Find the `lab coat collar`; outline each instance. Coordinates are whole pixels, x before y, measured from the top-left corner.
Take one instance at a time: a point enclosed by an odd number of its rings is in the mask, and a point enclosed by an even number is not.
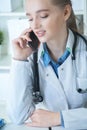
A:
[[[73,33],[69,28],[69,33],[67,41],[66,48],[70,48],[69,49],[71,53],[71,55],[73,55],[72,50],[74,42],[74,37]]]
[[[70,48],[69,49],[71,53],[72,56],[72,50],[74,42],[74,37],[73,33],[69,28],[69,32],[67,41],[66,48]],[[44,53],[44,49],[43,44],[45,43],[41,43],[39,48],[38,55],[38,63],[41,58],[42,60],[42,57]]]
[[[38,61],[41,59],[44,53],[44,49],[43,44],[45,43],[40,43],[40,46],[38,52]]]

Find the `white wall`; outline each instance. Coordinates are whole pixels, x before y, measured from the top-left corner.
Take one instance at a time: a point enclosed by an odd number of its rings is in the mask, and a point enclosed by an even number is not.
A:
[[[28,19],[21,19],[15,18],[17,19],[13,19],[7,20],[8,29],[9,37],[9,54],[12,54],[12,41],[13,39],[18,37],[26,28],[29,28],[29,24]]]

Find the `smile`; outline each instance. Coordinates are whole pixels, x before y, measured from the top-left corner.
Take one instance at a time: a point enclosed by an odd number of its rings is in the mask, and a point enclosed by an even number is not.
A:
[[[43,37],[44,36],[46,31],[39,31],[37,32],[36,33],[38,37]]]

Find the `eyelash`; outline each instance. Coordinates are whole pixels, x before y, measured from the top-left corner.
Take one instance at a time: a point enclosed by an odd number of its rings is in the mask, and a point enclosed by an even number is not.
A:
[[[27,21],[32,21],[34,19],[30,19]]]
[[[44,18],[43,19],[48,17],[48,15],[44,16],[40,16],[40,18]],[[29,21],[33,21],[33,19],[29,19]]]
[[[47,15],[43,16],[40,16],[40,18],[47,18],[49,16]]]

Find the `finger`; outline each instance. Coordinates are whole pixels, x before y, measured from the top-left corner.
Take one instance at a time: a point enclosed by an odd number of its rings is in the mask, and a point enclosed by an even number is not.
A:
[[[33,41],[29,38],[29,34],[25,34],[27,35],[23,35],[19,37],[22,38],[24,40],[29,41]]]
[[[24,48],[25,45],[23,45],[27,42],[21,38],[16,38],[18,39],[14,39],[13,42],[13,46],[15,47],[19,47]]]
[[[22,35],[26,35],[28,33],[32,31],[32,29],[30,28],[25,29],[23,32],[22,32],[20,36]]]
[[[40,127],[40,124],[36,122],[28,122],[30,123],[25,123],[26,126],[31,127]]]
[[[20,38],[18,40],[19,47],[24,48],[26,41],[24,39]]]

